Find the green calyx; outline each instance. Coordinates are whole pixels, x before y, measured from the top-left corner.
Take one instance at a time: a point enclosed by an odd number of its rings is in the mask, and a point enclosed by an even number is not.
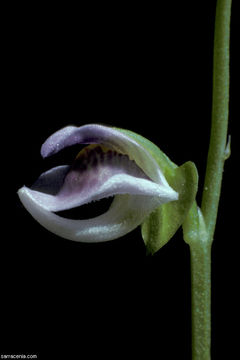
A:
[[[128,130],[122,129],[117,129],[132,138],[145,148],[154,158],[158,164],[170,186],[179,193],[179,199],[162,205],[152,212],[142,224],[142,235],[148,254],[154,254],[170,240],[183,223],[195,200],[198,187],[198,175],[196,167],[194,163],[189,161],[178,167],[153,143],[140,135]]]
[[[170,174],[166,178],[169,184],[179,195],[179,200],[171,202],[162,205],[151,214],[142,225],[142,235],[147,248],[147,253],[153,254],[157,251],[171,239],[178,229],[183,223],[195,199],[198,185],[198,175],[194,163],[190,162],[186,162],[182,166],[178,167]]]

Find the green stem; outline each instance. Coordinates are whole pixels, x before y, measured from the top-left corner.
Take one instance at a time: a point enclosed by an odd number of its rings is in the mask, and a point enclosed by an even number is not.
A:
[[[209,236],[212,242],[216,223],[218,207],[220,196],[224,162],[226,158],[226,148],[228,120],[229,86],[229,51],[230,27],[231,5],[231,0],[218,0],[217,3],[215,24],[214,47],[213,72],[213,88],[212,111],[212,121],[210,141],[207,164],[201,209],[204,217]]]
[[[200,209],[198,208],[196,203],[194,203],[183,225],[184,241],[190,245],[191,265],[191,282],[192,304],[192,360],[210,360],[211,330],[211,246],[203,217]]]
[[[192,360],[210,360],[211,328],[211,246],[213,239],[215,229],[221,189],[224,162],[229,154],[229,143],[226,147],[228,120],[229,84],[229,52],[230,30],[231,0],[218,0],[216,11],[214,43],[213,82],[213,93],[212,116],[211,133],[202,202],[202,210],[198,209],[195,202],[183,225],[184,240],[189,244],[191,257],[192,301]]]
[[[197,360],[208,360],[211,358],[210,354],[211,332],[211,293],[210,295],[211,287],[211,245],[207,244],[203,246],[200,242],[195,246],[190,246],[191,262],[192,306],[192,359]]]

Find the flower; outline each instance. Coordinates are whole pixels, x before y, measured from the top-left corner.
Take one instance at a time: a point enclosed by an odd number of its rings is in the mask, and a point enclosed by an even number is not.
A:
[[[150,213],[162,204],[178,199],[178,193],[169,186],[159,166],[149,151],[131,137],[117,129],[102,125],[92,124],[79,127],[68,126],[58,131],[49,137],[42,146],[41,151],[43,158],[50,156],[69,146],[77,144],[89,144],[80,151],[72,165],[66,165],[55,167],[41,175],[31,188],[24,186],[17,191],[22,203],[32,216],[43,226],[50,231],[64,238],[76,241],[89,242],[98,242],[112,240],[120,237],[131,231],[141,224]],[[101,199],[114,196],[112,204],[105,213],[96,217],[84,220],[66,219],[56,214],[56,212],[80,206]]]

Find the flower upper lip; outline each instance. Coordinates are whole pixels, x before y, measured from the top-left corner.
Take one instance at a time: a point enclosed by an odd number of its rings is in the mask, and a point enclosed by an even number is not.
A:
[[[154,158],[150,155],[148,151],[139,144],[136,141],[115,129],[106,126],[95,124],[80,126],[82,127],[70,126],[66,127],[56,132],[47,139],[43,144],[41,148],[41,154],[44,158],[55,154],[66,147],[77,144],[103,144],[116,151],[128,155],[130,159],[133,159],[140,168],[155,182],[167,184],[167,183],[159,167]]]

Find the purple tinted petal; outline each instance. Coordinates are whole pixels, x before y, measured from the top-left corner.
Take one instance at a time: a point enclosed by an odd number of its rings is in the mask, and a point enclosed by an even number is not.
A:
[[[31,187],[32,190],[34,190],[48,194],[55,195],[59,192],[64,183],[64,180],[71,166],[65,165],[62,166],[59,166],[51,169],[40,175],[40,176],[37,180]]]
[[[163,184],[167,183],[158,165],[154,159],[145,148],[144,148],[131,138],[117,130],[106,126],[93,124],[89,125],[85,125],[80,127],[68,126],[58,131],[49,137],[42,146],[41,151],[42,156],[46,157],[54,154],[66,147],[77,144],[103,144],[112,149],[124,154],[128,154],[130,158],[134,160],[139,167],[154,181]]]
[[[31,189],[24,187],[18,191],[19,197],[26,208],[36,220],[49,230],[62,237],[77,241],[94,242],[111,240],[122,236],[142,223],[146,216],[162,203],[177,200],[178,194],[169,186],[156,162],[147,150],[146,150],[131,138],[117,130],[99,125],[86,125],[79,128],[72,126],[67,127],[50,136],[43,145],[41,151],[43,157],[51,155],[68,146],[76,144],[103,144],[112,150],[107,151],[102,148],[97,152],[96,147],[91,156],[87,149],[80,153],[72,167],[57,167],[41,175]],[[105,214],[89,220],[73,220],[62,218],[51,211],[61,211],[107,197],[115,195],[113,203]],[[84,164],[85,153],[88,155]]]
[[[128,175],[123,174],[114,176],[94,192],[90,188],[89,192],[69,194],[61,194],[55,196],[37,191],[24,187],[31,195],[35,202],[39,203],[45,209],[49,211],[55,211],[55,212],[69,209],[86,204],[90,202],[98,200],[119,194],[141,195],[144,196],[155,197],[159,205],[170,201],[177,200],[177,193],[170,188],[168,189],[157,184],[149,180],[142,179],[138,179]]]
[[[177,194],[168,186],[155,183],[145,175],[143,171],[139,168],[133,160],[129,160],[128,156],[116,153],[110,150],[104,150],[99,146],[94,147],[90,146],[83,150],[77,158],[72,168],[67,173],[64,178],[64,183],[58,193],[54,197],[49,191],[48,194],[37,191],[32,191],[31,195],[37,202],[41,203],[41,206],[50,211],[59,211],[69,209],[75,207],[94,201],[119,194],[127,194],[136,195],[155,196],[159,205],[168,201],[176,200]],[[47,181],[52,173],[52,172],[48,172],[39,177]],[[58,169],[55,169],[54,174],[57,174]]]

